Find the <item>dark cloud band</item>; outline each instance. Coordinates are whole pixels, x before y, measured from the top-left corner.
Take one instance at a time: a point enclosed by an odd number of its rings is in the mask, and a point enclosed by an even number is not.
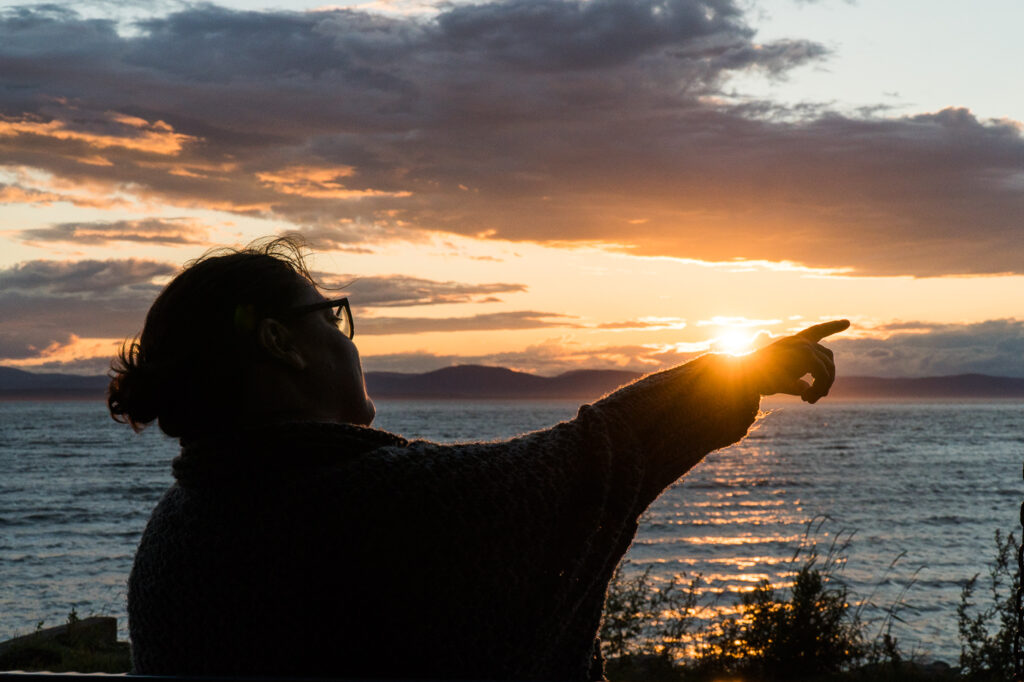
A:
[[[65,262],[46,260],[27,261],[0,270],[0,318],[5,322],[0,330],[0,360],[38,357],[48,346],[66,344],[74,336],[85,338],[126,338],[139,332],[148,309],[162,287],[160,283],[180,269],[170,264],[138,259],[109,259]],[[464,303],[495,303],[499,295],[525,292],[525,285],[508,283],[466,283],[430,280],[399,275],[352,278],[342,276],[322,277],[327,285],[345,283],[355,305],[360,335],[409,334],[437,331],[503,330],[577,326],[569,315],[530,311],[486,313],[463,317],[434,318],[361,315],[367,309]]]
[[[572,316],[534,311],[510,311],[512,312],[486,313],[463,317],[434,318],[412,317],[380,317],[364,318],[359,320],[359,334],[364,335],[413,334],[433,332],[489,331],[500,330],[532,329],[550,327],[579,327]]]
[[[82,18],[63,5],[8,10],[0,16],[0,64],[7,87],[0,92],[0,151],[9,165],[42,169],[65,181],[158,199],[175,206],[202,207],[287,220],[328,244],[357,247],[422,229],[541,242],[602,241],[627,246],[632,253],[723,260],[738,258],[797,262],[816,267],[849,267],[861,274],[932,274],[1024,272],[1024,245],[1018,216],[1024,214],[1024,143],[1017,123],[978,120],[965,108],[907,117],[847,116],[811,106],[788,112],[770,104],[723,99],[730,74],[751,69],[777,74],[828,56],[823,46],[807,39],[759,44],[737,0],[500,0],[446,7],[432,17],[395,18],[348,10],[301,13],[233,11],[206,4],[140,22],[132,32],[121,33],[113,21]],[[29,200],[51,196],[38,188],[17,188]]]
[[[185,245],[208,244],[209,230],[188,220],[160,219],[146,219],[131,221],[61,223],[45,228],[27,229],[20,232],[19,237],[30,242],[65,242],[86,245],[103,245],[115,242],[129,242],[147,244],[172,245]]]
[[[400,275],[358,277],[354,276],[318,274],[318,279],[328,288],[340,287],[351,294],[353,305],[362,308],[398,307],[462,303],[488,303],[500,301],[499,295],[525,292],[527,288],[524,284],[508,283],[486,283],[474,284],[450,281],[439,281]]]

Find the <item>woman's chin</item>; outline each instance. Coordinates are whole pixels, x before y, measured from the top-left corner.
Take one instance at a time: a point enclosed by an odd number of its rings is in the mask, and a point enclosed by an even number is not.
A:
[[[364,404],[363,414],[358,421],[353,421],[353,423],[362,426],[370,426],[374,419],[376,412],[375,405],[371,399],[367,397]]]

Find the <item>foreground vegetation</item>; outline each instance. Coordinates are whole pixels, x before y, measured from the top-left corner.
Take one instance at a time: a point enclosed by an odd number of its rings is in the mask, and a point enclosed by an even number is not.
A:
[[[607,676],[614,682],[680,682],[806,680],[863,680],[894,681],[932,680],[1013,681],[1014,644],[1018,635],[1015,596],[1020,585],[1016,538],[995,533],[996,556],[983,580],[979,574],[965,581],[957,614],[961,655],[957,669],[941,663],[927,664],[904,652],[892,631],[913,579],[877,623],[863,618],[863,607],[870,599],[857,600],[838,576],[849,537],[839,537],[822,556],[814,545],[803,544],[794,554],[790,583],[780,591],[765,581],[746,594],[725,615],[708,617],[708,604],[701,604],[699,576],[687,582],[677,579],[657,584],[648,570],[630,573],[620,565],[609,587],[601,633]],[[120,673],[130,670],[128,644],[89,641],[73,609],[60,637],[39,641],[31,638],[19,647],[0,648],[0,670],[34,670]]]
[[[979,575],[965,581],[957,616],[961,655],[957,669],[940,662],[926,663],[906,653],[893,633],[893,623],[899,620],[909,582],[895,603],[886,608],[880,622],[868,622],[862,613],[867,600],[856,600],[838,576],[847,544],[834,542],[823,556],[813,545],[802,545],[794,555],[791,581],[784,590],[776,590],[765,580],[750,592],[742,594],[731,615],[706,619],[708,605],[699,603],[700,576],[686,582],[677,579],[657,585],[650,576],[650,569],[627,577],[621,566],[610,585],[601,635],[608,677],[614,682],[734,680],[753,681],[790,680],[942,680],[1013,681],[1014,643],[1018,634],[1015,597],[1020,584],[1016,539],[996,532],[996,557],[984,582],[984,599],[978,601]]]

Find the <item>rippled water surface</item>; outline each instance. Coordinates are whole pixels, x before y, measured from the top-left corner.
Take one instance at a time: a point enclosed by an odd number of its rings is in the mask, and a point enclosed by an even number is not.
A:
[[[1024,405],[1017,403],[904,403],[882,404],[831,402],[812,407],[789,402],[773,410],[743,443],[712,454],[687,477],[664,493],[646,514],[629,557],[635,570],[650,564],[656,577],[703,574],[708,594],[746,589],[763,579],[780,584],[791,567],[789,560],[812,520],[826,518],[815,535],[823,551],[841,530],[853,534],[842,576],[856,594],[884,607],[893,602],[913,577],[897,632],[904,646],[954,663],[958,652],[955,612],[962,581],[986,569],[994,553],[993,532],[1015,530],[1024,487],[1020,477],[1024,448]],[[178,448],[154,429],[138,436],[110,421],[101,403],[0,402],[0,639],[33,629],[37,623],[58,624],[74,606],[80,614],[103,613],[118,616],[122,637],[126,636],[123,595],[134,549],[150,511],[171,480],[169,463]],[[449,402],[379,401],[377,426],[407,436],[446,441],[501,438],[551,425],[576,414],[574,402]],[[733,602],[728,593],[718,598],[719,609]]]

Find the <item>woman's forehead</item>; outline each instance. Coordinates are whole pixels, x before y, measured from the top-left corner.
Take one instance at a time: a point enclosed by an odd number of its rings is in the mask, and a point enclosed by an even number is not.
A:
[[[316,287],[310,283],[306,282],[300,291],[296,305],[303,305],[317,303],[326,299]]]

